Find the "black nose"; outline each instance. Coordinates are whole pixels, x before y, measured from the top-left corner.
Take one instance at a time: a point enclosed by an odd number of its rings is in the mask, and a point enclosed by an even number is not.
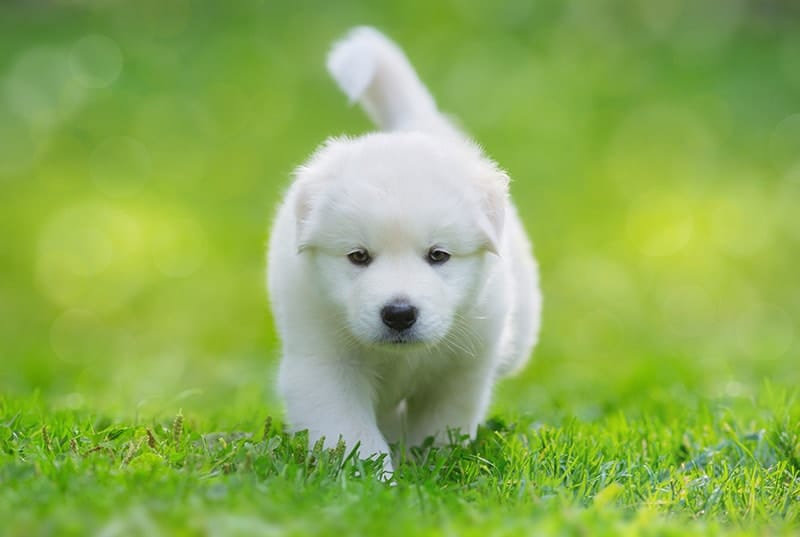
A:
[[[384,324],[395,330],[400,331],[407,329],[415,323],[418,311],[417,308],[405,302],[396,301],[388,304],[381,309],[381,317]]]

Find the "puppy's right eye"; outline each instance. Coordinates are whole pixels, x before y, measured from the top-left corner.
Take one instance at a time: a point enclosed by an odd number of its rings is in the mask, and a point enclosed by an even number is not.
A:
[[[351,263],[358,266],[368,266],[372,259],[367,250],[363,249],[358,249],[349,253],[347,256]]]

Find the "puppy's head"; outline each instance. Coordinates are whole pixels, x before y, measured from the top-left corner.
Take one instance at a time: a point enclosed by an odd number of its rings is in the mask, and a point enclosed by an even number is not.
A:
[[[361,344],[402,347],[406,344],[434,344],[446,338],[461,310],[476,298],[484,282],[490,253],[498,253],[502,232],[508,177],[475,147],[462,142],[441,141],[418,133],[381,133],[356,139],[328,141],[297,174],[294,190],[298,255],[308,256],[320,292],[333,305],[347,332]]]

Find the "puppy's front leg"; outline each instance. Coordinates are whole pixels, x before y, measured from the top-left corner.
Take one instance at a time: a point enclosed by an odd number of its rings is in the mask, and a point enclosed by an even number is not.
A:
[[[407,443],[412,446],[421,444],[427,438],[432,436],[439,446],[448,442],[448,429],[458,429],[462,433],[474,438],[478,426],[483,418],[488,406],[493,378],[491,368],[478,364],[471,364],[449,372],[436,382],[423,387],[412,397],[408,399],[408,430]]]
[[[360,443],[359,452],[362,458],[384,454],[384,471],[392,472],[391,458],[388,446],[377,425],[373,397],[373,389],[367,377],[361,369],[345,361],[332,359],[288,356],[283,359],[279,373],[279,387],[286,401],[288,419],[292,430],[297,431],[307,429],[311,445],[323,436],[326,449],[335,447],[341,435],[348,450]]]

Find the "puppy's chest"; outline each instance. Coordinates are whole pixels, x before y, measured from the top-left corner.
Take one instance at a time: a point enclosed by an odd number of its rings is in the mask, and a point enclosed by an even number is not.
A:
[[[427,388],[446,372],[448,359],[443,356],[420,356],[398,357],[393,360],[388,360],[379,364],[376,373],[376,395],[382,405],[394,405],[407,398],[412,396],[419,391]]]

